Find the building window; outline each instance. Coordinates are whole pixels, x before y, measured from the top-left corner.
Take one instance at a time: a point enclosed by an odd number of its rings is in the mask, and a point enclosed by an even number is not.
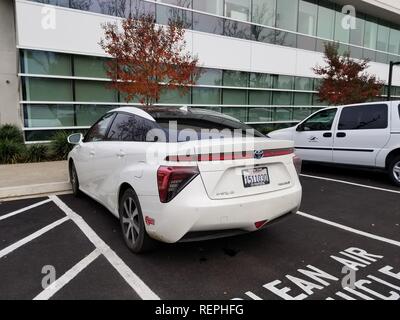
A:
[[[114,106],[91,105],[77,105],[75,106],[76,112],[76,121],[77,121],[76,125],[79,126],[90,126],[92,125],[98,120],[106,113],[115,108]]]
[[[210,69],[204,68],[201,70],[202,72],[197,82],[197,85],[202,85],[221,86],[222,84],[222,70],[218,69]]]
[[[273,99],[272,104],[275,105],[292,105],[292,100],[293,96],[292,93],[288,92],[284,92],[276,91],[277,92],[273,92]]]
[[[318,7],[315,0],[300,0],[299,5],[299,15],[298,32],[306,34],[316,36],[317,23]]]
[[[255,73],[250,73],[250,84],[249,82],[250,87],[255,88],[271,88],[272,84],[272,79],[271,75],[267,74]]]
[[[272,108],[262,108],[258,107],[256,108],[249,108],[248,113],[248,121],[251,122],[267,122],[272,121]]]
[[[29,128],[40,127],[70,127],[75,125],[74,120],[74,107],[71,105],[33,105],[24,105],[24,121],[25,127],[31,127]]]
[[[109,59],[104,58],[100,57],[95,57],[79,55],[76,55],[73,57],[74,61],[74,75],[78,77],[104,78],[107,78],[106,68],[106,63]]]
[[[51,52],[31,50],[23,50],[23,62],[22,69],[24,73],[33,74],[55,75],[64,76],[72,76],[71,58],[70,55]]]
[[[275,25],[276,9],[276,0],[253,0],[252,15],[252,22],[263,25],[267,26],[271,26],[274,27]]]
[[[246,122],[247,120],[247,108],[243,108],[237,107],[229,108],[222,108],[222,111],[223,113],[233,117],[243,122]]]
[[[223,89],[223,104],[228,105],[247,105],[247,90],[226,89]]]
[[[250,21],[251,1],[252,0],[225,0],[225,16],[238,20],[246,21]]]
[[[56,79],[34,78],[26,77],[25,80],[25,100],[30,101],[73,101],[72,80]]]
[[[248,85],[248,73],[244,72],[236,71],[229,71],[225,70],[223,74],[223,84],[224,86],[237,87],[247,87]]]
[[[298,0],[277,0],[277,8],[276,23],[276,27],[288,30],[295,31],[296,31],[297,27],[298,4]]]
[[[214,88],[193,88],[192,91],[192,103],[195,104],[206,104],[213,105],[211,104],[217,105],[221,104],[220,89]]]
[[[365,24],[364,44],[364,47],[372,49],[376,49],[378,26],[375,20],[368,17],[367,18]]]
[[[222,18],[194,12],[193,15],[193,30],[218,35],[223,35],[224,31],[224,19]]]
[[[317,36],[322,38],[331,40],[333,37],[334,33],[335,17],[334,5],[330,2],[326,0],[320,0],[318,10]]]
[[[290,76],[282,75],[274,75],[273,79],[273,88],[276,89],[287,89],[291,90],[293,89],[294,77]]]
[[[260,91],[250,90],[249,93],[249,105],[270,105],[271,103],[270,98],[271,100],[271,92],[267,91]]]
[[[205,12],[221,16],[223,16],[223,0],[193,0],[193,9],[196,10]]]
[[[118,96],[117,92],[106,87],[109,82],[95,81],[90,81],[80,80],[75,82],[75,101],[84,102],[118,102]]]

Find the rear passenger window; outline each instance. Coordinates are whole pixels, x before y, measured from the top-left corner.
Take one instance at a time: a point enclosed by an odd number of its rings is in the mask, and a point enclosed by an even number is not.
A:
[[[107,136],[107,140],[114,141],[131,141],[142,142],[149,141],[147,135],[151,129],[157,128],[157,124],[154,122],[144,118],[135,115],[119,113],[116,117],[112,124]]]
[[[339,122],[338,130],[352,130],[375,129],[383,129],[388,127],[388,106],[385,104],[379,104],[375,105],[365,105],[361,106],[347,107],[343,108]]]

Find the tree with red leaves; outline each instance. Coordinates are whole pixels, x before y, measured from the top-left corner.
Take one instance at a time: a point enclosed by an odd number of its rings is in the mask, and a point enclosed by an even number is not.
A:
[[[112,80],[109,88],[117,90],[123,95],[127,103],[137,97],[142,105],[151,105],[159,101],[161,93],[165,90],[178,90],[182,96],[190,90],[190,85],[194,85],[201,71],[197,66],[198,58],[191,55],[186,49],[186,42],[184,38],[185,31],[181,22],[170,20],[168,26],[156,26],[153,15],[144,15],[137,17],[124,19],[120,27],[114,23],[108,23],[103,26],[105,37],[100,42],[100,47],[113,58],[107,64],[107,75]]]
[[[339,44],[335,43],[325,43],[325,55],[324,60],[328,66],[318,66],[313,69],[316,74],[322,76],[322,80],[319,89],[319,100],[322,102],[328,102],[329,105],[340,105],[367,102],[381,94],[384,83],[373,76],[364,71],[368,68],[369,60],[357,60],[350,58],[350,52],[345,52],[342,57],[338,52]]]

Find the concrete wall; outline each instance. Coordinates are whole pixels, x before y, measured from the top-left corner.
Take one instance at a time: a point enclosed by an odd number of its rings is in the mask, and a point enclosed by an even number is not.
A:
[[[0,81],[0,124],[11,123],[21,126],[22,122],[19,113],[19,82],[17,74],[18,72],[18,56],[16,46],[15,15],[14,1],[6,0],[0,0]]]

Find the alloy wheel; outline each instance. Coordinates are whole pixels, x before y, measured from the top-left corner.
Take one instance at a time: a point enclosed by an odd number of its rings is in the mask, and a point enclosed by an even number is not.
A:
[[[399,182],[400,182],[400,161],[396,163],[393,168],[393,174],[395,179]]]
[[[135,244],[139,236],[140,229],[139,226],[139,212],[134,200],[132,197],[128,197],[125,201],[123,207],[122,218],[122,222],[123,232],[126,239],[129,242],[133,245]]]

